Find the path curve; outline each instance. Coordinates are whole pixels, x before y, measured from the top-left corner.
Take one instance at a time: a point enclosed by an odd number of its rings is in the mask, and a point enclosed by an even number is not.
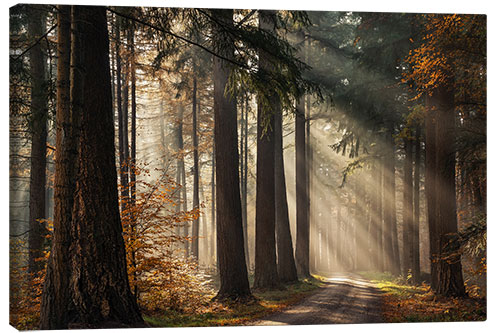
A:
[[[382,292],[375,285],[355,274],[349,273],[335,275],[329,278],[324,282],[325,286],[318,289],[319,290],[298,303],[288,307],[282,311],[274,313],[257,321],[247,324],[252,326],[289,325],[332,324],[377,323],[383,322],[381,311],[382,303]]]

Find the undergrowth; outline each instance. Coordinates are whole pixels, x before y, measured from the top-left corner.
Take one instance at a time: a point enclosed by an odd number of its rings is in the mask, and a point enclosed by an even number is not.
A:
[[[383,315],[386,322],[441,322],[464,321],[482,321],[486,320],[486,298],[471,296],[465,298],[447,297],[435,295],[428,284],[424,283],[417,285],[410,285],[401,277],[397,278],[387,273],[362,272],[360,275],[371,280],[384,292],[383,299],[384,297]]]
[[[292,284],[284,285],[282,289],[263,291],[254,291],[255,301],[244,303],[222,303],[215,301],[208,302],[194,311],[189,312],[167,311],[161,313],[145,314],[144,318],[148,324],[154,327],[182,327],[205,326],[233,326],[242,325],[260,318],[298,302],[321,286],[321,281],[315,278],[311,278]]]

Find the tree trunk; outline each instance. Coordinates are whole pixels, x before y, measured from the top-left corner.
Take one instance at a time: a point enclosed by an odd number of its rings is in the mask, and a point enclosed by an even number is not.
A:
[[[278,111],[275,118],[275,190],[276,200],[275,204],[276,216],[277,255],[278,263],[278,274],[281,282],[290,282],[297,281],[297,273],[293,254],[293,250],[289,218],[286,186],[283,153],[283,116],[282,112]]]
[[[353,206],[352,189],[349,189],[347,196],[347,201],[346,208],[347,212],[346,227],[346,252],[345,250],[346,256],[346,264],[348,271],[354,271],[354,256],[355,242],[354,231],[355,209]]]
[[[412,184],[413,180],[412,169],[413,160],[412,153],[412,145],[409,139],[405,138],[404,140],[404,148],[405,154],[403,170],[403,271],[404,277],[406,277],[411,267],[413,256],[413,227],[412,229],[413,221],[413,211]]]
[[[338,269],[344,270],[343,269],[343,259],[342,234],[343,226],[342,228],[343,223],[342,210],[342,203],[341,199],[339,199],[339,203],[337,209],[337,224],[336,245],[336,258]]]
[[[120,18],[116,17],[115,38],[116,67],[116,75],[117,79],[116,88],[116,101],[118,120],[118,140],[119,144],[120,184],[122,188],[121,191],[121,207],[122,211],[126,209],[125,204],[125,199],[128,195],[127,190],[127,182],[125,176],[125,165],[126,161],[124,151],[125,153],[125,141],[123,127],[123,116],[122,93],[122,74],[121,63],[122,61],[120,47],[121,44],[120,39],[120,33],[121,27],[120,22]]]
[[[391,153],[389,163],[389,169],[391,170],[391,174],[389,184],[389,201],[391,206],[390,210],[391,214],[391,219],[392,247],[392,253],[391,262],[392,260],[391,273],[396,276],[401,275],[401,267],[399,246],[398,237],[397,225],[396,210],[396,182],[395,157],[396,159],[395,150],[395,143],[393,137],[394,131],[391,134],[390,148],[391,146]]]
[[[199,209],[199,179],[198,146],[197,123],[197,80],[195,75],[193,78],[192,114],[193,126],[192,132],[193,150],[193,209]],[[192,254],[194,257],[197,263],[199,259],[199,232],[200,228],[199,223],[199,218],[196,218],[193,222],[192,237],[193,235],[192,250]]]
[[[130,142],[131,140],[130,155],[130,180],[131,184],[130,187],[131,204],[135,206],[136,194],[136,176],[135,172],[136,156],[136,120],[137,116],[136,93],[136,81],[135,48],[135,40],[134,36],[135,30],[135,26],[131,24],[129,31],[130,61],[130,70],[131,74],[130,78],[131,90],[131,135]]]
[[[129,165],[130,181],[130,207],[133,208],[136,203],[136,115],[137,111],[136,100],[136,82],[135,49],[134,42],[135,25],[131,24],[128,31],[129,57],[130,74],[131,96],[131,131],[130,140],[131,144],[130,149],[130,161]],[[131,230],[130,234],[134,243],[136,240],[136,222],[135,217],[131,222]],[[137,278],[135,272],[133,277],[134,281],[134,290],[133,292],[137,300],[138,297]],[[135,256],[135,251],[132,251],[131,256],[131,261],[132,267],[137,268],[137,264]]]
[[[305,278],[310,276],[309,267],[310,226],[307,214],[307,209],[308,201],[307,197],[306,168],[306,156],[305,133],[306,122],[305,117],[304,96],[298,102],[296,111],[295,126],[295,150],[296,156],[295,160],[296,174],[296,243],[295,256],[297,268],[297,272],[299,277]]]
[[[400,271],[399,254],[399,249],[397,245],[396,216],[395,185],[395,158],[393,132],[393,125],[390,124],[385,140],[386,146],[386,159],[384,164],[383,181],[384,196],[383,205],[383,243],[384,259],[383,263],[385,271],[389,271],[395,275],[399,275]]]
[[[361,195],[359,208],[361,212],[360,213],[361,225],[360,242],[361,246],[358,247],[359,267],[358,269],[364,271],[372,269],[369,265],[372,257],[370,251],[372,241],[370,233],[370,222],[371,218],[370,203],[369,194],[367,190],[368,185],[365,181],[361,186]]]
[[[130,200],[129,170],[130,166],[129,136],[128,134],[129,102],[129,92],[130,70],[130,53],[125,46],[126,52],[124,58],[124,77],[122,85],[122,120],[119,127],[119,130],[122,135],[122,151],[121,155],[123,158],[123,163],[121,163],[121,169],[120,180],[122,191],[121,197],[122,207],[122,212],[129,208]],[[130,47],[130,41],[127,40],[128,47]]]
[[[211,219],[212,241],[211,245],[212,251],[212,258],[215,262],[215,266],[217,267],[216,256],[217,256],[216,249],[216,223],[215,204],[216,200],[215,196],[216,192],[215,177],[215,167],[216,169],[215,160],[215,141],[213,138],[212,151],[212,159],[211,182],[211,194],[212,198],[211,205]]]
[[[304,108],[306,132],[305,146],[306,148],[305,157],[306,179],[306,214],[309,226],[309,233],[316,228],[314,226],[318,224],[314,214],[317,213],[313,208],[315,203],[311,194],[313,192],[314,180],[314,167],[313,148],[311,130],[311,96],[307,95],[305,98],[305,104]],[[308,63],[309,59],[310,40],[305,38],[304,57],[305,63]],[[309,234],[309,250],[311,250],[311,238]],[[311,268],[309,262],[309,271]]]
[[[183,128],[184,108],[181,103],[178,106],[176,124],[177,122],[177,173],[178,177],[177,182],[180,186],[180,190],[178,202],[179,212],[182,208],[183,211],[187,211],[187,202],[186,179],[186,168],[184,164],[184,143]],[[189,236],[189,227],[186,222],[182,228],[182,236],[186,238]],[[189,256],[189,242],[186,240],[184,240],[184,254],[186,258]]]
[[[220,279],[220,287],[216,299],[234,299],[247,298],[251,295],[248,281],[248,277],[243,244],[244,239],[243,234],[241,204],[238,175],[238,143],[236,102],[233,96],[226,96],[225,89],[231,70],[231,66],[227,61],[214,56],[214,97],[215,131],[216,188],[217,232],[217,257]],[[214,47],[219,50],[219,54],[230,59],[235,56],[233,46],[227,46],[228,35],[219,25],[213,23]],[[233,10],[211,10],[213,17],[223,24],[228,25],[233,25]],[[225,45],[222,49],[219,45]]]
[[[374,170],[375,174],[375,187],[377,191],[375,195],[375,214],[374,218],[375,240],[375,265],[377,270],[383,271],[383,238],[382,225],[383,215],[382,211],[383,207],[383,180],[382,161],[379,160],[375,162],[375,166]]]
[[[317,220],[315,217],[316,212],[314,209],[314,203],[311,197],[311,194],[313,187],[312,175],[313,171],[313,152],[311,140],[312,140],[311,133],[311,124],[310,120],[311,112],[310,96],[308,94],[305,98],[305,131],[306,135],[305,142],[306,151],[305,156],[306,180],[306,195],[307,201],[306,210],[306,214],[309,225],[310,232],[309,249],[309,258],[310,256],[309,270],[315,272],[317,271],[320,251],[320,231],[318,227]],[[308,58],[308,41],[305,41],[304,58],[307,63]]]
[[[66,329],[71,319],[71,310],[72,305],[69,284],[71,268],[67,266],[69,259],[69,247],[72,242],[70,232],[72,225],[73,194],[75,189],[76,176],[78,131],[80,115],[79,103],[73,103],[73,108],[70,104],[71,40],[71,6],[58,5],[58,44],[57,53],[58,57],[57,72],[56,109],[56,139],[54,189],[54,209],[52,247],[47,267],[42,296],[40,316],[40,329],[44,330],[59,329]],[[81,86],[72,84],[72,101],[81,101]],[[73,83],[80,83],[79,72],[73,68]],[[76,66],[79,52],[73,52],[73,62]],[[78,48],[77,39],[73,37],[73,44]]]
[[[114,150],[114,137],[109,60],[109,45],[105,7],[78,7],[79,14],[77,19],[81,24],[81,49],[74,51],[81,51],[84,62],[83,71],[83,102],[79,156],[79,173],[76,183],[76,190],[72,217],[74,224],[72,231],[71,260],[72,274],[70,283],[73,294],[73,301],[77,310],[79,327],[101,327],[105,325],[117,326],[121,323],[129,325],[142,324],[142,319],[128,283],[124,243],[118,203],[117,179]]]
[[[461,259],[459,253],[453,253],[451,241],[457,238],[456,192],[455,179],[456,158],[455,157],[455,121],[454,98],[454,91],[451,85],[444,85],[435,92],[433,96],[437,101],[436,126],[436,171],[437,225],[437,229],[439,237],[439,259],[437,269],[437,277],[438,281],[436,292],[438,294],[449,296],[465,296],[465,290],[462,273]]]
[[[28,239],[29,247],[29,251],[28,272],[33,275],[30,279],[43,268],[43,261],[40,260],[43,256],[45,237],[47,233],[46,224],[42,219],[46,219],[46,201],[45,197],[46,181],[47,120],[48,110],[48,85],[46,77],[46,58],[42,49],[42,44],[39,42],[33,46],[29,52],[29,56],[31,83],[31,95],[30,118],[31,140],[31,152],[29,217],[29,235]],[[43,35],[44,31],[44,19],[43,11],[39,8],[30,8],[29,12],[28,33],[30,40],[35,41]]]
[[[420,226],[420,173],[421,153],[420,144],[421,128],[417,125],[416,131],[415,148],[415,157],[414,180],[414,184],[413,188],[414,192],[413,197],[414,202],[413,207],[413,231],[412,235],[413,241],[413,251],[412,270],[413,282],[418,285],[421,281],[420,260],[420,238],[419,234]]]
[[[436,291],[437,285],[437,266],[438,242],[436,190],[436,104],[434,100],[435,97],[427,96],[426,101],[425,132],[425,192],[427,204],[427,216],[429,232],[430,255],[431,271],[431,288]]]
[[[398,231],[397,227],[396,212],[396,158],[394,136],[394,128],[391,124],[391,129],[388,136],[389,154],[387,163],[388,173],[388,201],[388,210],[389,214],[387,216],[389,219],[389,231],[391,235],[390,243],[392,248],[389,253],[390,257],[390,269],[392,274],[396,276],[401,275],[401,265],[399,253]]]
[[[328,272],[332,274],[335,270],[334,266],[335,262],[335,247],[336,245],[334,237],[335,237],[335,231],[336,225],[334,222],[334,207],[333,205],[329,207],[329,216],[328,235],[327,239],[328,249],[327,256],[328,254]]]
[[[248,218],[247,213],[248,207],[248,192],[247,188],[248,184],[248,117],[249,111],[248,97],[245,97],[245,106],[242,110],[242,120],[240,149],[241,153],[241,184],[242,206],[242,213],[244,236],[245,255],[247,267],[251,266],[250,265],[249,246],[248,233]]]
[[[279,284],[279,279],[277,270],[276,253],[275,222],[275,132],[273,128],[275,123],[274,119],[276,113],[280,111],[279,98],[272,90],[267,97],[270,105],[267,107],[261,103],[258,104],[257,158],[256,204],[255,241],[255,273],[254,288],[276,288]],[[274,11],[261,11],[259,14],[259,27],[272,33],[274,32],[273,21]],[[259,69],[263,71],[272,72],[272,66],[268,54],[264,52],[259,52]]]
[[[177,110],[176,127],[176,147],[175,145],[176,153],[176,182],[179,186],[179,190],[176,208],[176,212],[178,213],[182,210],[187,212],[187,200],[186,183],[185,170],[184,157],[183,124],[184,108],[180,103]],[[189,237],[189,228],[186,222],[182,227],[182,237]],[[184,254],[186,258],[189,256],[189,242],[186,240],[184,240]]]

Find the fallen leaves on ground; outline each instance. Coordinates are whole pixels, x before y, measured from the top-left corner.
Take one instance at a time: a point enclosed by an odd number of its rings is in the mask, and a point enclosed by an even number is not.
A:
[[[383,314],[387,322],[430,322],[453,321],[482,321],[486,320],[486,299],[467,297],[469,298],[440,297],[434,294],[428,285],[414,286],[401,285],[385,283],[382,289],[387,293],[383,296],[384,302]]]

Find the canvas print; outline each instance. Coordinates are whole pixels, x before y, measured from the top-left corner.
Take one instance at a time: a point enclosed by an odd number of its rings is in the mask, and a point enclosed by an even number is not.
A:
[[[32,330],[261,325],[292,325],[486,320],[486,15],[458,14],[315,11],[20,4],[10,8],[9,80],[10,242],[10,325],[20,330]]]

